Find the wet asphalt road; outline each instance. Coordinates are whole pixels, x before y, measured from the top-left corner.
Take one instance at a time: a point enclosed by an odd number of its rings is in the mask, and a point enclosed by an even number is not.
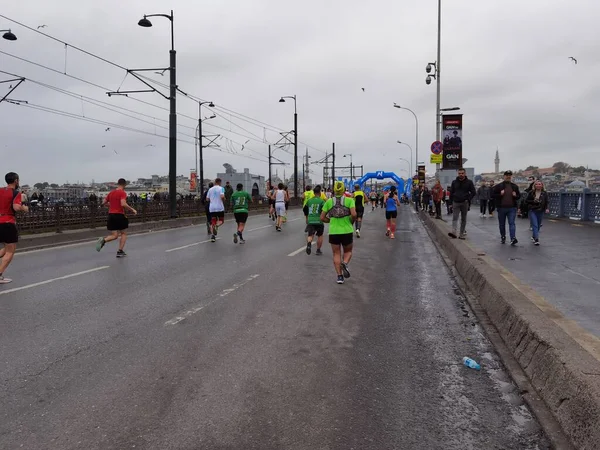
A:
[[[89,245],[18,255],[9,271],[15,282],[0,289],[0,448],[5,449],[461,449],[547,449],[550,444],[524,404],[454,284],[416,215],[408,208],[401,209],[396,241],[385,239],[382,211],[366,214],[362,238],[356,242],[350,277],[344,286],[336,286],[329,247],[321,257],[304,253],[303,219],[288,222],[282,233],[276,233],[266,216],[250,217],[245,247],[231,243],[232,223],[222,227],[218,243],[206,243],[205,228],[199,227],[135,236],[128,242],[128,258],[116,260],[114,242],[99,254]],[[462,356],[471,356],[483,364],[481,373],[461,366]],[[97,270],[4,294],[6,290],[93,270]]]
[[[475,205],[468,218],[468,240],[489,255],[524,282],[532,287],[557,308],[567,317],[577,322],[588,331],[600,337],[600,308],[598,308],[598,292],[600,288],[600,226],[553,220],[549,217],[544,218],[540,236],[540,247],[534,246],[530,240],[529,220],[516,218],[518,246],[500,245],[500,241],[497,217],[489,218],[480,218],[478,212],[479,208]]]

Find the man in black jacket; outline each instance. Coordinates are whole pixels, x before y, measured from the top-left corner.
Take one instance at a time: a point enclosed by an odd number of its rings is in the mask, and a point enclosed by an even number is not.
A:
[[[450,197],[453,207],[453,211],[452,232],[448,233],[451,238],[456,239],[457,237],[457,233],[458,219],[460,214],[461,221],[459,239],[465,239],[465,234],[467,217],[467,213],[470,207],[470,203],[476,192],[473,182],[466,177],[466,172],[464,168],[460,168],[458,171],[458,177],[452,182],[450,190]]]
[[[518,242],[516,235],[516,226],[515,221],[517,214],[517,207],[520,196],[519,188],[516,184],[512,183],[512,171],[506,171],[504,174],[504,182],[497,185],[493,188],[492,195],[495,201],[498,211],[499,228],[501,236],[501,243],[505,245],[506,239],[506,219],[508,218],[511,243],[514,247]]]

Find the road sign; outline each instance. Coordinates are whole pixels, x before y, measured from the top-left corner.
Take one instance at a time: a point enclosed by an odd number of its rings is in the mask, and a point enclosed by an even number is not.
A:
[[[433,152],[430,156],[430,163],[433,164],[442,164],[443,162],[443,154],[433,154]]]
[[[442,142],[438,141],[434,141],[431,145],[431,152],[435,155],[439,155],[441,154],[443,150],[443,146]]]

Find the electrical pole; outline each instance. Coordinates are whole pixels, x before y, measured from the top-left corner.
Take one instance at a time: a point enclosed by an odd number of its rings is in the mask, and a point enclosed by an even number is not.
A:
[[[271,160],[271,145],[269,145],[268,148],[268,178],[270,186],[272,186],[273,182],[272,181]]]
[[[295,110],[294,117],[294,197],[298,200],[298,140],[297,117],[297,113]],[[295,102],[296,106],[296,99]]]
[[[440,141],[441,137],[441,113],[440,109],[441,91],[441,80],[440,76],[441,72],[441,0],[438,0],[438,31],[437,54],[437,59],[436,68],[437,74],[436,78],[437,86],[436,126],[436,141]],[[440,165],[438,162],[436,165],[436,177],[440,169]]]
[[[333,191],[333,186],[335,183],[335,143],[332,143],[332,162],[331,177],[332,189]]]
[[[176,52],[174,48],[174,28],[173,23],[174,21],[173,10],[171,10],[171,35],[172,47],[170,51],[170,103],[169,126],[169,187],[170,209],[170,218],[177,218],[176,168],[177,160],[177,124],[176,101],[176,92],[177,88],[176,75]]]

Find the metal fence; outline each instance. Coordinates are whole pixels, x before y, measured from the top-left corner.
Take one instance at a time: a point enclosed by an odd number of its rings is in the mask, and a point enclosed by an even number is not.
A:
[[[570,192],[562,191],[549,193],[549,208],[551,216],[561,218],[561,217],[568,218],[572,220],[583,221],[591,221],[600,224],[600,192],[586,189],[580,192]]]
[[[29,213],[18,215],[17,224],[20,233],[28,234],[50,232],[55,232],[59,233],[65,230],[73,229],[106,227],[108,208],[96,203],[89,203],[75,206],[54,205],[50,206],[31,206]],[[127,214],[130,223],[166,220],[170,219],[169,203],[164,201],[140,201],[136,203],[130,202],[131,206],[137,210],[138,215]],[[177,217],[192,217],[205,215],[205,207],[201,202],[193,199],[184,199],[177,202]],[[250,210],[256,210],[268,208],[266,204],[258,202],[250,205]]]

